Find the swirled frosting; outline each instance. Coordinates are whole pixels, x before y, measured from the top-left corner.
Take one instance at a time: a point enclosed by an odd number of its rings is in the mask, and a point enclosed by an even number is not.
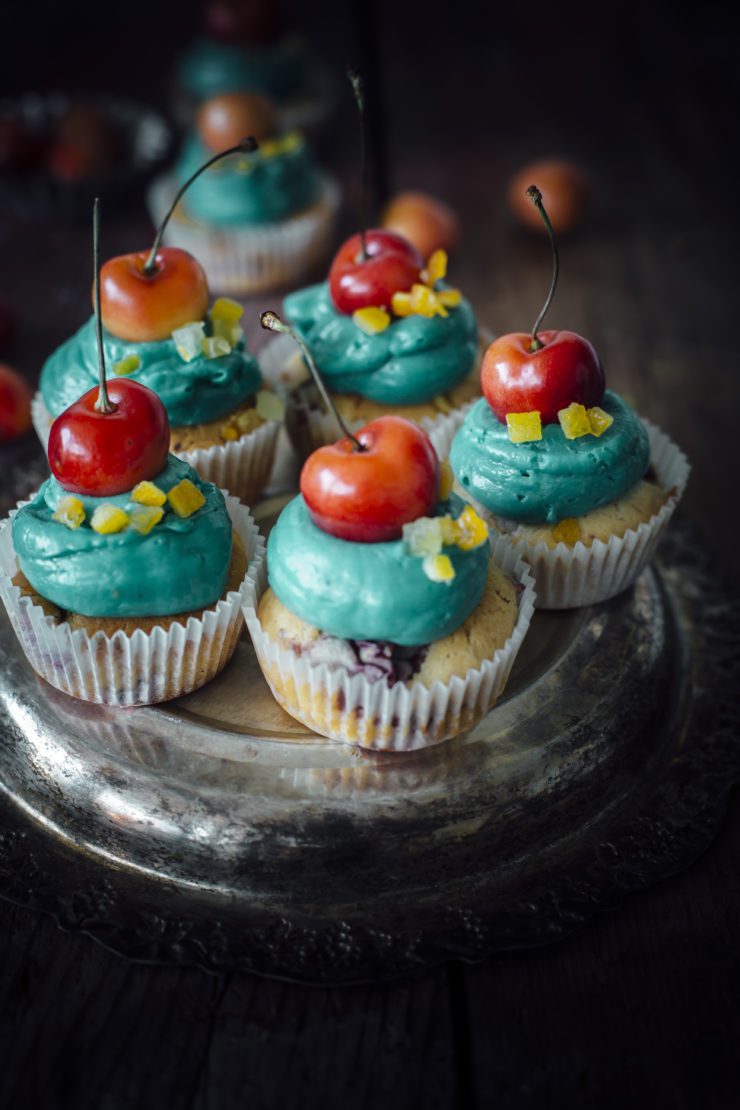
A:
[[[180,518],[166,505],[164,518],[145,536],[131,529],[105,536],[92,530],[89,522],[96,507],[106,502],[127,510],[131,508],[129,493],[103,498],[79,495],[87,517],[81,526],[74,530],[52,519],[59,500],[68,494],[53,476],[47,480],[32,501],[17,512],[12,523],[12,535],[19,566],[36,592],[62,609],[92,617],[154,617],[186,612],[214,605],[226,587],[232,544],[232,527],[220,489],[203,481],[189,465],[170,454],[166,468],[153,480],[165,493],[185,477],[194,483],[205,496],[205,504],[190,517]]]
[[[384,404],[419,404],[451,389],[465,378],[474,367],[478,346],[478,328],[472,308],[465,299],[446,316],[426,317],[415,315],[394,319],[384,331],[369,336],[354,323],[352,317],[338,312],[332,302],[327,282],[289,294],[284,301],[285,314],[306,340],[330,390],[340,393],[354,393]]]
[[[466,553],[456,547],[445,547],[456,571],[455,577],[449,584],[430,581],[422,569],[422,560],[406,552],[402,539],[378,543],[358,543],[336,538],[314,525],[302,496],[298,496],[284,508],[267,541],[269,584],[281,602],[297,616],[331,636],[347,640],[384,641],[406,646],[426,644],[446,637],[459,627],[478,605],[485,585],[490,551],[487,543]],[[449,513],[457,519],[465,504],[455,495],[437,506],[438,515]]]
[[[541,440],[518,444],[510,442],[506,424],[501,424],[484,399],[479,400],[468,413],[452,444],[450,462],[459,484],[489,511],[512,520],[530,523],[554,523],[566,518],[577,517],[618,499],[643,477],[649,464],[650,452],[648,436],[642,423],[622,398],[608,390],[602,402],[603,409],[613,417],[613,423],[599,438],[589,434],[569,441],[558,424],[543,425]]]
[[[140,367],[127,376],[150,388],[159,395],[166,408],[171,425],[175,426],[205,423],[225,415],[262,387],[258,363],[241,342],[228,354],[211,360],[201,355],[186,363],[178,354],[172,339],[144,343],[130,342],[118,338],[104,331],[104,345],[108,377],[113,379],[112,365],[130,355],[139,355]],[[40,389],[47,408],[54,418],[98,382],[98,362],[94,317],[92,317],[51,355],[41,371]]]
[[[320,188],[320,178],[305,141],[296,135],[295,140],[277,153],[268,153],[260,149],[250,154],[239,154],[225,159],[204,172],[189,188],[183,203],[189,214],[205,222],[224,226],[242,224],[260,225],[281,221],[308,208],[317,199]],[[194,134],[187,140],[176,169],[178,180],[183,183],[212,155]]]
[[[204,100],[221,93],[234,92],[258,92],[277,99],[287,99],[300,93],[306,82],[306,58],[302,43],[297,38],[284,38],[274,44],[259,46],[233,45],[202,36],[194,42],[181,58],[178,67],[178,78],[183,89],[198,100]]]

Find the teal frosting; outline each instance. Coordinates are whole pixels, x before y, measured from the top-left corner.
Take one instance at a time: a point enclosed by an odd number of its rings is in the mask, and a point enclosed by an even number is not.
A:
[[[613,423],[600,437],[588,435],[571,440],[566,439],[559,423],[542,426],[542,440],[519,444],[510,442],[506,424],[501,424],[484,399],[477,402],[467,415],[452,443],[450,461],[457,480],[468,493],[490,511],[505,518],[528,523],[554,523],[566,518],[577,517],[620,498],[643,477],[649,465],[650,447],[644,426],[623,399],[608,390],[600,406],[615,419]]]
[[[134,506],[128,493],[104,498],[78,495],[86,510],[86,520],[75,530],[51,519],[59,499],[68,494],[54,477],[49,478],[29,504],[18,511],[12,522],[13,541],[19,565],[36,592],[62,609],[92,617],[154,617],[196,610],[213,605],[226,589],[232,544],[232,528],[223,497],[217,487],[202,480],[188,464],[170,455],[165,469],[152,481],[166,492],[184,478],[189,478],[205,495],[205,505],[188,518],[178,518],[166,503],[164,517],[147,536],[131,530],[102,536],[91,529],[90,520],[97,505],[109,502],[129,511]]]
[[[228,413],[261,388],[261,377],[257,363],[241,343],[228,354],[211,360],[200,356],[186,363],[179,355],[172,339],[143,343],[127,342],[104,331],[104,344],[108,378],[115,379],[112,368],[115,363],[132,354],[139,355],[141,366],[128,376],[155,391],[164,403],[172,426],[206,423]],[[92,317],[50,356],[42,369],[40,387],[44,402],[52,417],[58,415],[98,382],[98,360],[94,317]]]
[[[451,389],[466,377],[474,367],[478,347],[478,328],[471,305],[464,299],[444,317],[424,317],[417,315],[394,319],[384,331],[368,336],[353,321],[352,317],[338,312],[333,304],[327,282],[289,294],[284,301],[285,314],[306,340],[330,390],[340,393],[354,393],[384,404],[414,404],[424,402]]]
[[[296,136],[296,145],[288,150],[272,154],[258,150],[249,154],[240,154],[227,158],[208,169],[190,186],[183,202],[189,214],[196,219],[215,225],[261,225],[281,221],[310,207],[317,199],[320,189],[320,177],[303,137]],[[186,181],[212,154],[194,134],[185,143],[175,172],[180,183]]]
[[[306,83],[306,58],[302,43],[296,38],[283,39],[274,44],[259,46],[251,46],[223,43],[204,37],[195,41],[180,60],[178,68],[179,81],[183,89],[198,100],[204,100],[216,95],[229,92],[258,92],[278,100],[287,99],[300,94]]]
[[[488,543],[465,553],[456,547],[445,547],[457,574],[450,583],[432,582],[423,572],[421,559],[406,553],[402,540],[374,543],[351,542],[332,536],[314,525],[302,496],[298,496],[286,506],[267,539],[269,584],[279,599],[292,613],[331,636],[349,640],[379,640],[401,645],[420,645],[439,640],[455,631],[477,607],[485,587],[490,551]],[[459,516],[465,504],[455,496],[437,506],[437,514]]]

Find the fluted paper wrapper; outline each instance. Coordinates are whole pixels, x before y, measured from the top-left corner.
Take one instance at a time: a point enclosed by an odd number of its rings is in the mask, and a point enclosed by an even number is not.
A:
[[[247,505],[254,505],[267,483],[274,464],[278,437],[282,427],[281,422],[271,420],[236,440],[188,451],[174,452],[177,456],[193,467],[203,479],[212,483],[243,501]],[[32,398],[31,411],[33,425],[45,451],[48,447],[49,432],[53,421],[39,391]]]
[[[245,295],[277,289],[296,281],[326,258],[330,249],[340,198],[339,188],[331,179],[325,178],[317,201],[308,209],[278,223],[262,225],[231,225],[223,228],[198,222],[187,216],[180,205],[168,224],[164,236],[165,244],[188,250],[197,258],[206,272],[210,286],[220,292]],[[149,209],[155,226],[159,226],[174,199],[178,185],[170,175],[156,179],[148,193]]]
[[[543,541],[534,546],[500,532],[502,538],[530,564],[536,583],[538,609],[566,609],[582,607],[604,601],[616,596],[633,584],[650,561],[684,491],[691,470],[685,455],[658,427],[643,418],[650,442],[651,463],[660,485],[669,495],[660,510],[647,522],[627,531],[623,537],[611,536],[608,542],[595,539],[589,547],[579,541],[571,547],[561,542],[551,549]],[[462,411],[443,429],[433,436],[433,442],[440,458],[447,458],[455,434],[466,415]],[[461,495],[472,501],[476,509],[496,529],[496,518],[461,489]]]
[[[238,591],[231,591],[200,617],[191,617],[184,626],[175,622],[167,629],[156,627],[150,633],[139,629],[130,634],[119,631],[110,637],[100,630],[91,636],[85,629],[72,630],[66,622],[57,623],[11,582],[18,568],[12,542],[10,516],[0,524],[0,595],[24,652],[35,671],[58,690],[82,700],[118,707],[154,704],[184,695],[202,686],[220,672],[232,656],[243,627],[243,607],[249,577],[257,574],[264,561],[264,542],[247,509],[234,498],[226,495],[226,505],[234,528],[242,540],[249,560],[248,574]]]
[[[500,698],[533,615],[535,599],[534,583],[527,565],[510,545],[497,538],[492,545],[493,560],[522,587],[518,597],[518,611],[515,627],[507,641],[462,678],[455,676],[446,683],[436,682],[429,688],[418,682],[387,684],[382,681],[371,682],[362,674],[350,675],[345,667],[310,663],[307,659],[281,647],[264,632],[256,611],[267,586],[267,568],[264,562],[255,578],[250,580],[245,593],[244,614],[260,665],[273,694],[284,709],[311,729],[330,738],[373,750],[401,752],[432,746],[476,724]]]

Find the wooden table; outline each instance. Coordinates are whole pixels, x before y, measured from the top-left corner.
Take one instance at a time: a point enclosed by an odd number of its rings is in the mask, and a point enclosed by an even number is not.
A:
[[[587,1107],[737,1105],[740,974],[737,939],[740,922],[740,803],[735,792],[727,822],[711,849],[686,872],[630,899],[619,909],[551,948],[502,955],[481,967],[448,966],[409,982],[334,990],[301,988],[239,975],[211,977],[194,968],[136,966],[26,910],[0,903],[0,1107],[140,1108],[291,1107]],[[563,9],[490,10],[482,20],[472,0],[451,4],[444,15],[376,0],[375,43],[364,11],[350,16],[338,1],[315,10],[324,50],[340,66],[348,56],[379,63],[378,84],[384,97],[388,179],[393,187],[422,187],[446,197],[462,214],[466,239],[450,273],[494,332],[531,327],[550,275],[546,241],[515,228],[504,203],[505,183],[514,168],[540,154],[570,154],[589,168],[596,185],[593,209],[581,229],[562,243],[562,278],[550,321],[587,334],[602,353],[609,383],[679,441],[695,467],[682,510],[697,521],[725,573],[740,571],[737,520],[740,393],[736,354],[734,180],[730,173],[735,119],[729,35],[711,5],[679,23],[667,4],[596,13],[582,1]],[[90,250],[87,226],[14,224],[0,213],[4,289],[21,309],[21,329],[13,360],[34,378],[45,355],[85,318]],[[132,70],[120,62],[137,44],[144,68],[166,49],[168,8],[152,38],[138,42],[139,2],[89,58],[89,40],[42,50],[41,84],[134,89]],[[141,205],[105,218],[104,254],[145,245],[149,234]],[[324,145],[336,170],[352,178],[351,106],[345,104],[335,128],[341,139]],[[70,54],[85,63],[85,82],[70,79]],[[17,60],[10,74],[18,90],[30,81]],[[30,29],[34,11],[19,14]]]

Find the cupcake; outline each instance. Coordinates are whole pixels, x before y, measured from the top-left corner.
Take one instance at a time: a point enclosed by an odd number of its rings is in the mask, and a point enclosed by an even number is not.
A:
[[[660,431],[638,417],[623,398],[606,389],[603,368],[597,352],[586,339],[570,331],[539,330],[553,294],[557,276],[557,251],[551,292],[531,334],[516,333],[500,337],[487,349],[481,372],[483,397],[462,417],[450,424],[434,442],[444,456],[447,450],[458,487],[500,535],[504,535],[531,564],[537,584],[538,604],[545,608],[571,608],[606,600],[628,587],[647,563],[685,487],[689,470],[685,457]],[[538,190],[529,191],[551,231]]]
[[[446,284],[447,257],[445,251],[434,251],[426,266],[416,248],[396,233],[385,230],[371,230],[348,239],[336,255],[327,281],[292,293],[285,298],[284,313],[309,346],[338,411],[351,429],[392,411],[430,430],[480,395],[479,368],[483,348],[473,308],[460,292]],[[332,418],[324,412],[302,359],[282,337],[265,347],[260,359],[265,378],[287,391],[286,427],[298,452],[304,457],[316,446],[334,441],[337,430]]]
[[[155,393],[135,381],[113,381],[105,392],[93,387],[53,422],[49,442],[50,478],[0,526],[0,594],[23,649],[35,671],[58,689],[85,700],[119,706],[148,704],[174,698],[197,688],[215,676],[231,658],[242,628],[241,601],[248,571],[255,573],[262,556],[261,540],[247,509],[203,479],[185,462],[168,453],[169,431],[166,411]]]
[[[223,93],[258,92],[276,102],[284,125],[303,127],[319,124],[331,110],[333,99],[331,85],[319,64],[311,56],[301,38],[287,30],[278,5],[272,0],[212,0],[203,7],[203,30],[180,57],[176,70],[178,116],[187,123],[202,102]]]
[[[159,236],[152,251],[128,254],[109,260],[102,268],[101,307],[104,357],[110,380],[130,380],[149,387],[160,397],[168,413],[172,452],[192,465],[199,474],[252,505],[269,478],[282,412],[282,402],[264,387],[258,364],[246,348],[240,321],[244,309],[235,302],[222,297],[209,306],[209,287],[200,262],[181,249],[159,246]],[[40,390],[33,403],[34,425],[45,447],[51,421],[87,391],[99,377],[95,317],[91,318],[50,356],[41,371]]]
[[[428,434],[415,423],[387,414],[333,445],[316,449],[302,469],[299,495],[286,506],[269,536],[267,568],[249,588],[244,611],[262,670],[277,700],[287,711],[320,734],[365,747],[387,750],[407,750],[437,743],[473,725],[499,698],[532,615],[534,593],[524,564],[503,543],[491,553],[485,522],[451,490],[449,471],[441,472]]]
[[[156,181],[149,195],[155,224],[163,218],[178,190],[213,153],[235,145],[243,135],[253,135],[259,142],[259,148],[221,160],[193,183],[175,211],[166,234],[168,243],[193,251],[202,261],[213,286],[226,292],[249,293],[277,287],[298,278],[323,257],[327,249],[338,204],[338,193],[335,185],[319,173],[305,139],[298,131],[282,129],[274,105],[262,96],[249,93],[231,93],[218,96],[204,103],[198,112],[195,127],[188,136],[173,174]]]

